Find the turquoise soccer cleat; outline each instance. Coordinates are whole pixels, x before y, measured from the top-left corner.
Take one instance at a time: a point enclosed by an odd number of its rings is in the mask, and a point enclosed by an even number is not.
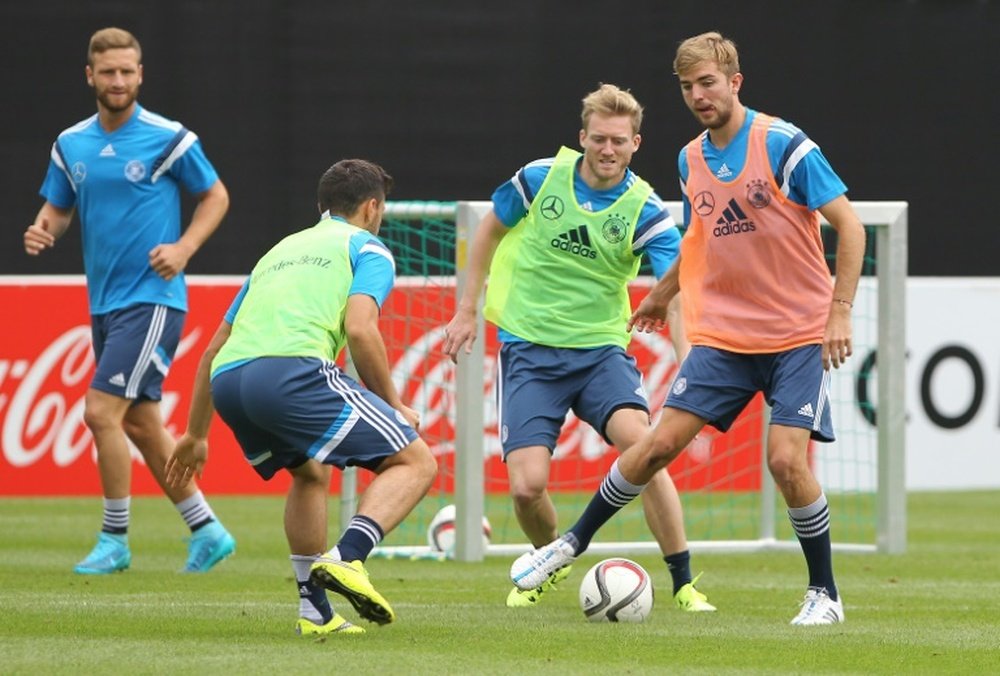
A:
[[[235,540],[219,521],[213,521],[193,533],[189,541],[189,554],[183,572],[190,573],[197,573],[206,572],[220,561],[234,553],[236,545]]]
[[[131,556],[126,535],[111,534],[102,531],[98,535],[97,543],[88,556],[75,566],[74,572],[78,574],[97,575],[108,574],[125,570],[130,566]]]

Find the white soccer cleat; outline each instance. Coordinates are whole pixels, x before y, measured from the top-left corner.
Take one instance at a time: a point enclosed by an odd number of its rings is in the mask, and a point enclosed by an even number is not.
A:
[[[845,620],[842,601],[840,597],[835,601],[830,598],[826,589],[808,588],[799,612],[790,624],[795,625],[823,625],[841,623]]]
[[[510,573],[510,577],[515,586],[523,591],[531,590],[539,587],[548,580],[549,576],[561,569],[572,564],[575,559],[575,554],[573,546],[561,536],[547,545],[522,555],[513,563]]]

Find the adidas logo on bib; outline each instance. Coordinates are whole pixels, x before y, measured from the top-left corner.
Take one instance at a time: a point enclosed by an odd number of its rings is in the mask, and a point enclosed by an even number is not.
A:
[[[554,248],[590,259],[596,259],[596,251],[592,248],[592,244],[586,225],[581,225],[559,234],[551,240],[550,245]]]

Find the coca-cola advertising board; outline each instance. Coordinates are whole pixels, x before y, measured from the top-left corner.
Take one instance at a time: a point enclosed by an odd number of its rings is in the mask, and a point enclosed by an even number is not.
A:
[[[33,276],[29,277],[0,277],[0,308],[9,320],[0,345],[0,495],[101,495],[93,439],[84,422],[84,397],[94,370],[86,292],[82,276]],[[382,324],[394,378],[409,404],[423,413],[422,432],[439,458],[445,482],[437,485],[440,490],[450,490],[454,455],[454,366],[440,353],[444,327],[454,309],[454,287],[452,282],[425,284],[423,280],[402,278],[385,305]],[[162,413],[168,430],[176,437],[186,426],[191,388],[199,359],[242,282],[242,277],[188,277],[190,309],[177,353],[163,387]],[[725,436],[705,436],[670,467],[679,490],[753,490],[759,486],[760,431],[759,400],[741,418],[742,424]],[[552,469],[553,486],[575,490],[593,490],[616,455],[595,432],[571,415],[561,435]],[[229,430],[217,419],[209,436],[210,456],[201,485],[208,494],[284,493],[289,483],[282,473],[267,483],[261,480],[244,460]],[[643,372],[655,416],[677,369],[667,334],[639,334],[630,348]],[[496,332],[487,331],[484,405],[486,450],[486,490],[506,492],[506,472],[500,459],[494,399]],[[154,494],[160,491],[134,448],[132,494]],[[632,295],[641,297],[646,291],[642,282],[636,282]]]

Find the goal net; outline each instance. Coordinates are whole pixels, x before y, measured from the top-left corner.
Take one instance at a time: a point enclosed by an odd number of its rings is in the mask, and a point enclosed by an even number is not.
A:
[[[496,330],[483,324],[472,353],[454,364],[442,354],[443,334],[461,292],[469,243],[490,202],[389,202],[381,235],[397,258],[397,285],[383,309],[382,324],[394,380],[408,403],[422,414],[421,434],[439,460],[438,475],[428,495],[375,552],[376,556],[435,556],[428,547],[427,528],[439,508],[457,505],[455,559],[478,560],[485,554],[519,554],[528,546],[513,513],[496,427]],[[810,461],[830,502],[831,530],[835,549],[898,552],[905,550],[905,525],[903,373],[907,206],[905,202],[854,202],[854,206],[867,230],[868,240],[863,276],[854,307],[854,356],[832,376],[831,403],[837,442],[810,446]],[[691,550],[749,550],[799,547],[763,459],[768,410],[759,395],[725,435],[708,427],[669,468],[682,499]],[[618,453],[570,413],[555,450],[549,487],[564,531],[579,516]],[[629,351],[637,358],[654,416],[659,412],[678,365],[667,333],[634,335]],[[658,551],[644,519],[638,499],[613,518],[599,533],[588,551],[620,554]],[[345,524],[371,476],[363,471],[343,477],[340,521]],[[655,281],[642,273],[630,288],[634,307]],[[823,232],[831,268],[836,234],[826,225]],[[480,534],[483,515],[493,527],[487,548]],[[667,203],[676,221],[680,222],[680,203]]]

